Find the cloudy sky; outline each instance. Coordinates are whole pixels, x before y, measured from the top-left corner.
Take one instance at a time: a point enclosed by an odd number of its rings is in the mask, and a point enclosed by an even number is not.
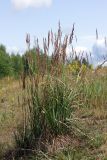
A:
[[[25,40],[26,33],[30,33],[32,38],[32,44],[34,36],[39,37],[40,40],[43,36],[46,36],[49,29],[51,28],[55,31],[57,27],[58,21],[60,20],[63,30],[64,33],[68,33],[70,32],[72,28],[72,24],[75,23],[75,34],[77,35],[78,41],[76,45],[76,49],[79,50],[89,50],[93,52],[93,55],[95,59],[99,58],[103,53],[107,51],[104,45],[104,41],[103,39],[107,34],[107,24],[106,20],[107,10],[107,0],[0,0],[0,43],[2,43],[7,46],[8,50],[9,51],[13,50],[15,51],[20,50],[21,53],[26,47]],[[99,35],[99,39],[100,40],[96,41],[96,28],[98,29]],[[98,56],[97,57],[96,52],[98,52]]]

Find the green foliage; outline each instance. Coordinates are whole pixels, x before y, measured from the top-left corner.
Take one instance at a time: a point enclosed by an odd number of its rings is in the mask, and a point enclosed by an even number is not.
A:
[[[6,49],[4,45],[0,45],[0,78],[2,78],[8,76],[13,76],[17,78],[18,78],[22,71],[23,67],[22,61],[22,57],[18,54],[16,56],[13,52],[10,56],[9,53],[6,52]]]
[[[24,55],[22,56],[24,69],[25,74],[28,75],[30,74],[33,75],[36,73],[40,73],[44,74],[43,73],[46,69],[46,67],[49,72],[51,60],[51,57],[44,54],[42,50],[40,50],[39,55],[37,52],[35,48],[31,48],[33,49],[30,49],[30,51],[26,51]]]
[[[0,78],[7,76],[10,76],[12,73],[11,60],[10,56],[9,55],[6,51],[6,48],[2,45],[0,45]]]
[[[23,129],[17,133],[15,138],[18,146],[18,147],[22,148],[25,146],[30,148],[29,143],[31,146],[32,142],[38,143],[38,140],[43,141],[41,140],[45,139],[49,140],[51,136],[57,136],[62,134],[66,134],[70,133],[72,129],[72,125],[70,121],[68,120],[72,118],[72,113],[74,110],[71,104],[75,105],[76,101],[76,96],[78,95],[69,88],[67,83],[63,81],[51,77],[47,77],[43,82],[38,84],[38,86],[34,86],[33,83],[31,83],[27,85],[28,89],[27,91],[28,95],[28,108],[26,108],[27,112],[25,115],[25,120],[23,125]],[[30,143],[27,142],[30,140]],[[30,134],[30,139],[29,137]]]
[[[15,55],[16,54],[12,54],[11,57],[11,65],[13,70],[13,74],[17,79],[21,73],[23,69],[22,58],[19,54]]]
[[[86,58],[82,58],[81,60],[76,56],[69,64],[68,62],[68,66],[67,64],[69,70],[70,70],[73,75],[78,75],[79,73],[82,74],[80,73],[84,74],[88,69],[92,70],[93,68],[94,67],[90,64],[89,63],[87,59]]]
[[[83,106],[91,107],[94,108],[92,107],[98,108],[98,107],[100,108],[105,106],[105,102],[107,98],[107,87],[106,89],[107,83],[107,78],[106,76],[102,77],[102,75],[100,78],[100,76],[96,78],[95,74],[91,79],[90,81],[90,77],[85,80],[87,81],[82,81],[80,80],[77,86],[78,90],[80,93],[80,97],[81,101],[85,102],[82,104],[84,104]]]
[[[99,134],[95,136],[94,139],[93,139],[89,142],[89,146],[92,148],[99,148],[103,143],[104,145],[105,139],[104,141],[104,136],[103,138],[101,134],[100,136]]]

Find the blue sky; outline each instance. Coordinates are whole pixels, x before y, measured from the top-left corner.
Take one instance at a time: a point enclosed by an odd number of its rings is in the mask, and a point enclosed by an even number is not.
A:
[[[106,36],[107,34],[107,23],[106,19],[107,11],[107,0],[0,0],[0,43],[2,43],[7,46],[8,50],[15,50],[19,49],[20,51],[25,49],[26,48],[25,39],[26,33],[30,33],[31,34],[32,44],[33,42],[33,37],[35,36],[40,38],[38,39],[42,39],[42,37],[47,35],[48,29],[53,28],[54,32],[57,28],[58,22],[60,20],[62,28],[63,28],[63,32],[66,33],[70,32],[72,28],[72,24],[75,23],[75,33],[77,36],[78,40],[77,47],[84,48],[92,50],[93,46],[97,43],[97,47],[98,46],[104,47],[102,38]],[[99,34],[100,39],[98,43],[96,42],[95,37],[95,33],[97,27]]]

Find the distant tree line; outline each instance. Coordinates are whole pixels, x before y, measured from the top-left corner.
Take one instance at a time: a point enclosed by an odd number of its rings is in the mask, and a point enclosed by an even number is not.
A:
[[[6,47],[5,46],[1,44],[0,47],[0,78],[7,77],[7,76],[11,76],[17,78],[18,78],[23,75],[25,74],[25,76],[30,73],[31,74],[32,74],[38,70],[37,68],[38,62],[37,62],[38,60],[35,48],[34,48],[29,51],[27,51],[22,55],[21,56],[18,52],[17,54],[13,53],[9,54],[6,50]],[[42,64],[44,63],[42,63],[43,59],[43,55],[44,57],[42,50],[40,53],[39,61],[40,59],[42,60],[38,63],[41,63],[41,69],[43,68]],[[32,65],[30,65],[31,63]],[[32,63],[33,61],[33,64]]]
[[[18,78],[21,73],[23,69],[22,56],[20,54],[16,54],[12,53],[12,54],[7,53],[6,48],[4,45],[0,45],[0,78],[2,78],[8,76],[15,76],[13,77]]]
[[[33,74],[38,71],[43,73],[46,67],[48,67],[48,71],[50,69],[49,67],[51,63],[52,57],[50,56],[45,55],[41,49],[39,56],[39,61],[38,58],[38,54],[36,54],[36,52],[35,48],[31,49],[30,51],[26,51],[23,55],[20,55],[18,52],[17,54],[13,53],[9,54],[6,50],[6,47],[4,45],[0,45],[0,78],[6,77],[8,76],[12,76],[16,78],[18,78],[22,75],[26,77],[30,72],[30,75]],[[81,62],[78,57],[74,57],[76,58],[67,63],[68,64],[72,64],[75,68],[75,64],[77,67],[77,63],[78,61],[78,66],[82,67],[81,66],[83,63],[86,67],[90,67],[90,65],[88,61],[84,58],[83,58]],[[45,67],[44,59],[45,59],[47,64]]]

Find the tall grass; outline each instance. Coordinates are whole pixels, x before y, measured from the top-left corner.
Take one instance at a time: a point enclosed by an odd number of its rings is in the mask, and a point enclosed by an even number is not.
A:
[[[24,92],[23,101],[23,121],[22,125],[18,129],[15,135],[16,144],[18,148],[28,152],[30,150],[38,150],[47,151],[47,144],[52,144],[53,138],[63,135],[70,135],[74,133],[73,129],[75,128],[75,120],[73,121],[75,110],[81,107],[92,107],[95,105],[96,107],[104,105],[106,97],[106,91],[104,83],[103,85],[103,80],[99,79],[96,80],[96,77],[94,77],[92,71],[87,68],[85,72],[80,68],[78,75],[73,75],[68,71],[67,66],[67,59],[66,50],[68,45],[72,45],[73,38],[74,34],[74,24],[73,26],[71,34],[64,37],[62,34],[60,23],[59,22],[59,26],[57,34],[55,34],[51,31],[49,31],[47,40],[45,37],[43,40],[43,54],[41,54],[41,48],[40,50],[38,39],[35,42],[35,53],[32,58],[32,56],[30,53],[30,37],[28,34],[26,40],[28,47],[28,53],[25,57],[25,64],[22,81],[23,85]],[[51,50],[53,56],[49,56]],[[91,76],[87,75],[88,70]],[[81,128],[76,129],[81,132]],[[26,63],[27,65],[27,72],[26,69]],[[73,58],[73,54],[71,57]]]
[[[51,30],[48,34],[48,40],[44,39],[43,40],[44,54],[41,59],[40,47],[39,49],[38,38],[36,41],[36,49],[35,47],[36,53],[35,55],[36,59],[36,70],[32,71],[34,63],[33,59],[30,54],[30,58],[27,54],[27,60],[29,67],[28,75],[27,76],[24,70],[24,74],[23,79],[24,89],[26,85],[24,101],[28,103],[24,107],[24,119],[22,129],[18,131],[20,133],[17,133],[15,137],[18,147],[23,148],[28,148],[31,146],[42,145],[39,143],[42,143],[45,139],[45,143],[47,141],[51,142],[52,137],[54,137],[63,134],[67,134],[72,131],[70,127],[69,129],[69,123],[68,118],[69,120],[72,116],[73,109],[73,105],[75,105],[77,94],[71,87],[70,89],[68,82],[66,81],[67,77],[65,74],[66,52],[67,45],[72,43],[73,36],[74,32],[74,25],[72,31],[72,32],[70,36],[65,36],[63,40],[62,39],[62,33],[61,28],[59,23],[59,27],[57,35],[54,36],[53,32]],[[48,57],[49,48],[50,44],[52,48],[53,46],[53,53],[51,58]],[[30,38],[31,37],[27,36],[27,42],[29,48],[30,46]],[[29,51],[30,53],[30,48]],[[38,144],[33,144],[36,143]]]

